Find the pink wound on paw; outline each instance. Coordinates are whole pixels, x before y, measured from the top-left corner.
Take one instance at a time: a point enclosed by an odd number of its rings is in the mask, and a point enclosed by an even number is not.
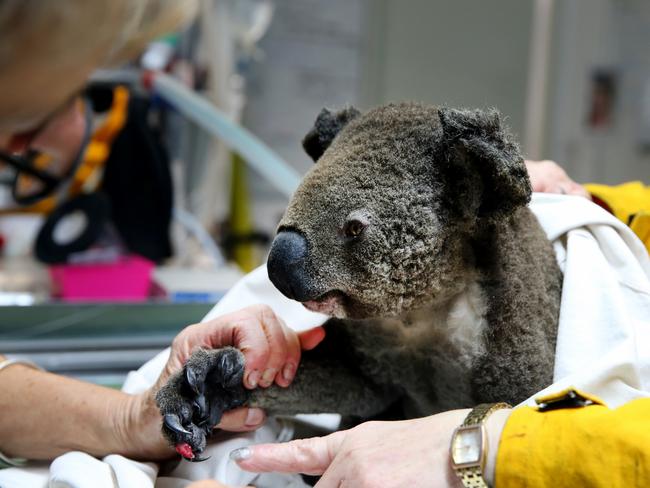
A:
[[[191,447],[188,443],[183,443],[175,445],[175,450],[183,457],[187,459],[192,459],[195,457]]]

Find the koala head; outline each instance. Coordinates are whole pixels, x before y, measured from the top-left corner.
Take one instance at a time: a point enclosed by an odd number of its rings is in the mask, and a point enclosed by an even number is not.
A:
[[[531,191],[527,174],[519,149],[503,127],[497,111],[458,110],[403,103],[384,106],[362,115],[352,107],[336,112],[323,109],[302,144],[316,162],[296,191],[279,226],[268,260],[269,277],[276,287],[289,298],[302,302],[307,308],[341,318],[365,318],[397,315],[426,305],[443,302],[462,290],[473,261],[475,242],[487,229],[511,217],[515,210],[527,204]]]

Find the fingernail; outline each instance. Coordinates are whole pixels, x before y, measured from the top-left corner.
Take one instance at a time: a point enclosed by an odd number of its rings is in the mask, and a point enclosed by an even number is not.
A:
[[[241,461],[247,459],[251,457],[252,453],[251,449],[247,447],[243,447],[232,451],[231,452],[229,456],[231,460],[236,461]]]
[[[296,366],[292,363],[287,363],[284,367],[282,373],[283,378],[287,381],[291,381],[293,379],[295,372]]]
[[[271,385],[277,373],[277,370],[273,369],[267,369],[262,376],[260,383],[261,385],[266,387]]]
[[[258,408],[249,408],[247,414],[245,422],[245,426],[255,426],[261,424],[265,418],[265,414],[263,410]]]
[[[258,384],[260,377],[260,373],[258,370],[254,370],[249,373],[248,378],[248,383],[251,388],[256,388]]]

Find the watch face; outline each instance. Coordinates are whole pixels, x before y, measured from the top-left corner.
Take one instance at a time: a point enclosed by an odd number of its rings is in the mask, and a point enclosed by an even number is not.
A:
[[[451,448],[452,460],[455,466],[479,465],[482,460],[482,429],[480,425],[472,426],[458,428],[453,438]]]

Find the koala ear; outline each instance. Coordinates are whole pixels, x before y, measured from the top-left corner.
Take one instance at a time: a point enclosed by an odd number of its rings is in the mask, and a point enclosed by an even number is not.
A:
[[[483,183],[483,191],[478,211],[479,216],[500,216],[510,214],[517,208],[525,205],[529,202],[532,190],[524,161],[517,144],[510,133],[502,126],[499,112],[494,109],[486,110],[458,110],[441,107],[438,112],[443,135],[442,145],[449,162],[465,153],[466,157],[472,163],[473,169],[478,172]]]
[[[333,140],[343,127],[349,122],[361,114],[355,107],[347,107],[337,111],[332,111],[324,107],[317,117],[313,127],[304,138],[302,142],[303,147],[309,156],[316,162],[330,145]]]

